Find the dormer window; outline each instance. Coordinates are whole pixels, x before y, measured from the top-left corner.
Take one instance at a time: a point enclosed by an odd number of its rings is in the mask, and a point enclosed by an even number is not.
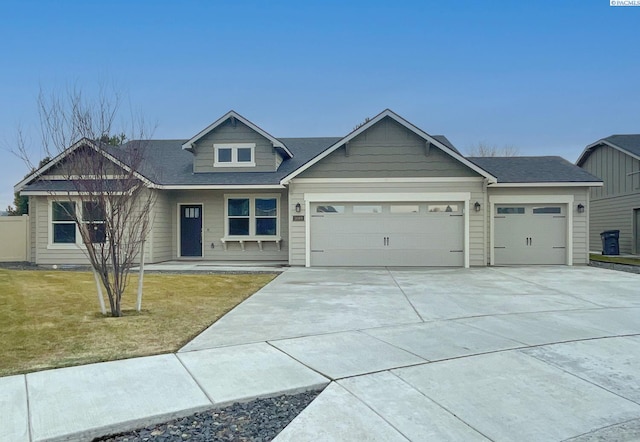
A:
[[[255,143],[231,143],[229,144],[214,144],[214,167],[255,167]]]

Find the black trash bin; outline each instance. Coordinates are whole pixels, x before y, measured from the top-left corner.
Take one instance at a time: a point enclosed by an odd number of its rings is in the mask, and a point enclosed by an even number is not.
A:
[[[619,230],[609,230],[603,232],[600,234],[602,242],[602,255],[619,255]]]

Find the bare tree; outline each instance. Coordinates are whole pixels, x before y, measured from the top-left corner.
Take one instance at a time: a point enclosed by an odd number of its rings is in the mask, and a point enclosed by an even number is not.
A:
[[[502,147],[487,144],[481,142],[476,145],[471,147],[468,151],[468,156],[475,157],[511,157],[519,155],[519,149],[513,146],[509,145]]]
[[[48,170],[36,179],[46,183],[53,200],[52,213],[53,221],[58,220],[53,229],[54,240],[60,242],[77,243],[75,235],[79,232],[83,248],[94,272],[102,313],[106,314],[103,298],[102,287],[106,291],[112,316],[122,316],[122,297],[128,284],[131,270],[136,264],[140,264],[137,310],[141,309],[142,286],[144,266],[144,246],[152,221],[150,217],[155,195],[150,183],[141,172],[145,164],[146,145],[143,122],[129,118],[131,135],[126,135],[122,125],[116,126],[120,108],[120,97],[117,93],[106,94],[101,91],[97,99],[86,99],[78,88],[61,95],[44,95],[41,91],[38,101],[42,139],[42,151],[53,159]],[[24,138],[19,134],[18,153],[27,163],[30,156]],[[123,145],[116,145],[127,139],[133,140]]]

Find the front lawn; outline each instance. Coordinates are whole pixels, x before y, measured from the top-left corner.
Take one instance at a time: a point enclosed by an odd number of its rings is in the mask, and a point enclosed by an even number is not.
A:
[[[60,367],[163,353],[174,352],[234,307],[274,278],[271,274],[145,274],[142,313],[135,312],[137,277],[132,277],[128,291],[123,298],[123,317],[117,318],[101,316],[93,276],[90,272],[0,269],[0,376]]]

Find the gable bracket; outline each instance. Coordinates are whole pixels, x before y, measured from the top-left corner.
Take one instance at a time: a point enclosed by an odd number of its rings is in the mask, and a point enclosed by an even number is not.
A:
[[[231,124],[233,128],[236,128],[236,124],[237,120],[236,120],[235,116],[231,116],[230,118]]]
[[[347,142],[344,144],[345,152],[345,157],[349,157],[350,155],[350,151],[349,142]]]
[[[425,156],[429,156],[430,154],[431,146],[432,144],[429,140],[425,141]]]

